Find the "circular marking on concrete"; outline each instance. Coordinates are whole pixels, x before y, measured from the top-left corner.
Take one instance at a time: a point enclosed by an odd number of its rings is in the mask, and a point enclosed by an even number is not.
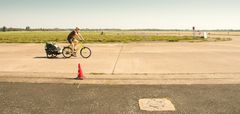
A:
[[[141,110],[150,111],[175,111],[175,108],[171,101],[165,98],[161,99],[154,98],[151,98],[147,99],[140,99],[139,101],[139,105]]]

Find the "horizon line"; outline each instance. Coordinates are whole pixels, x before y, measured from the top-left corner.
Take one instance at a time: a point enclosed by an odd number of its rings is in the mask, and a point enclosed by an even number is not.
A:
[[[186,29],[182,28],[183,29],[171,28],[81,28],[79,29],[85,30],[89,29],[90,30],[189,30],[187,31],[191,30],[191,31],[194,29],[188,29],[190,28]],[[24,27],[12,27],[2,26],[0,29],[3,29],[1,28],[6,27],[8,29],[26,29],[26,27],[30,27],[30,29],[34,30],[35,29],[67,29],[65,30],[70,29],[68,30],[73,29],[76,27],[71,28],[65,27],[67,28],[55,27],[35,27],[31,28],[33,27],[28,26]],[[210,30],[208,31],[215,30],[234,30],[232,31],[240,30],[240,29],[227,29],[222,28],[218,29],[197,29],[194,31],[203,30]]]

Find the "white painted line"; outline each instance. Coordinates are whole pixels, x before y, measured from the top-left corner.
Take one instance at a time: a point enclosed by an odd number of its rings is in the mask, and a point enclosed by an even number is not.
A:
[[[150,98],[148,99],[140,99],[139,102],[140,109],[146,111],[175,111],[175,107],[174,106],[171,102],[171,101],[165,98],[161,99],[154,98]]]

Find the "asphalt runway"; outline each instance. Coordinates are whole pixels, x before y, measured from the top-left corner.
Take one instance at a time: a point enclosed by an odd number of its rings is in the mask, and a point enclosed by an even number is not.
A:
[[[17,113],[22,114],[34,114],[32,113],[45,114],[53,113],[62,114],[240,114],[240,85],[161,85],[153,86],[137,85],[133,86],[129,85],[116,86],[112,85],[76,85],[54,84],[38,84],[16,83],[0,83],[0,114],[7,114]],[[143,98],[167,98],[172,102],[176,109],[176,111],[164,112],[149,112],[140,110],[138,103],[138,100]]]

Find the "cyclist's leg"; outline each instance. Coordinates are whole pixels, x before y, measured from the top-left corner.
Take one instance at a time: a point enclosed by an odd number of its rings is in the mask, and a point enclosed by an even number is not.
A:
[[[79,43],[78,40],[74,39],[73,42],[74,46],[74,50],[77,51],[78,51],[77,47]]]
[[[69,38],[67,39],[70,45],[70,47],[74,53],[75,47],[75,46],[73,42],[73,38]]]
[[[70,45],[71,48],[74,49],[73,38],[69,38],[68,41]]]
[[[68,38],[69,45],[70,43],[70,49],[71,47],[73,54],[72,52],[72,56],[76,57],[76,54],[75,45],[73,41],[73,38],[69,39]]]
[[[77,45],[76,41],[73,37],[72,41],[73,51],[73,56],[76,57],[77,55],[77,48],[76,50]]]

